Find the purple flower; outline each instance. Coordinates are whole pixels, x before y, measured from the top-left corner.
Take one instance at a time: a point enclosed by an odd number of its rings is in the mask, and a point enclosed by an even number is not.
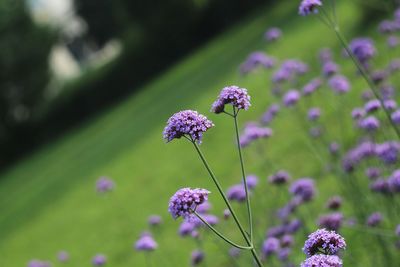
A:
[[[328,83],[332,90],[336,91],[335,92],[340,94],[348,92],[350,89],[350,84],[346,77],[342,75],[336,75],[329,79]]]
[[[342,203],[342,198],[339,196],[333,196],[333,197],[329,199],[326,205],[328,209],[335,210],[339,209],[341,207]]]
[[[179,233],[183,238],[183,236],[187,236],[191,234],[195,229],[196,227],[194,223],[193,222],[183,221],[180,226],[179,229]]]
[[[322,2],[319,0],[302,0],[302,1],[299,7],[299,14],[303,16],[306,16],[313,13],[318,13],[318,7],[321,6],[322,6]]]
[[[353,109],[351,114],[353,119],[360,119],[364,117],[365,115],[366,114],[364,109],[360,108],[355,108]]]
[[[373,192],[385,194],[389,193],[389,191],[390,191],[388,182],[384,179],[382,178],[378,178],[370,184],[370,188]]]
[[[266,234],[267,237],[269,238],[273,237],[277,238],[282,236],[284,235],[286,231],[286,227],[283,225],[277,225],[279,226],[274,226],[269,228]]]
[[[400,124],[400,109],[397,110],[391,114],[391,117],[392,121],[396,124]]]
[[[375,154],[386,164],[395,164],[398,160],[398,156],[400,149],[400,143],[391,141],[393,142],[386,142],[381,144],[377,144],[375,147]]]
[[[389,48],[394,48],[398,46],[399,46],[400,42],[399,38],[396,36],[389,36],[387,39],[387,44]]]
[[[365,105],[364,107],[366,112],[368,112],[368,113],[376,111],[380,109],[381,105],[380,101],[378,99],[375,99],[368,101]]]
[[[391,99],[386,99],[388,100],[384,100],[384,106],[387,110],[391,111],[395,110],[397,106],[397,102],[395,100]]]
[[[238,184],[230,187],[227,192],[227,196],[229,200],[234,200],[240,202],[242,202],[246,200],[246,196],[245,189],[243,185],[244,184]]]
[[[367,219],[366,224],[371,227],[375,227],[379,225],[383,219],[382,214],[379,212],[373,212]]]
[[[99,193],[105,193],[113,190],[115,185],[114,186],[114,182],[109,178],[107,177],[101,177],[97,180],[96,185],[96,191]]]
[[[400,169],[396,170],[395,170],[389,178],[388,180],[388,184],[390,189],[393,193],[400,193]]]
[[[365,173],[365,174],[369,179],[374,180],[381,176],[381,170],[379,168],[375,167],[370,167],[369,169],[368,167]]]
[[[51,264],[48,262],[37,260],[31,260],[28,264],[27,266],[30,267],[51,267]]]
[[[174,219],[175,219],[181,216],[186,220],[190,221],[193,217],[192,211],[199,205],[203,203],[208,200],[208,194],[210,193],[208,190],[196,188],[197,189],[186,188],[182,188],[175,193],[171,198],[169,204],[169,211]]]
[[[230,218],[231,214],[232,213],[228,210],[230,209],[224,209],[223,214],[224,219],[226,220]]]
[[[331,61],[327,61],[329,62],[325,62],[322,67],[322,71],[324,75],[329,77],[330,76],[334,75],[334,74],[338,73],[339,69],[339,66],[335,63]]]
[[[291,249],[288,247],[284,247],[286,248],[282,248],[278,251],[277,256],[279,260],[284,262],[287,261],[288,258],[291,252]]]
[[[268,69],[273,68],[276,63],[276,59],[270,56],[269,56],[263,52],[258,51],[250,54],[247,58],[240,66],[240,71],[242,74],[246,74],[252,71],[260,66],[265,68]]]
[[[215,216],[210,214],[201,214],[202,218],[209,224],[212,225],[216,225],[220,222],[219,221],[218,217]],[[199,218],[195,217],[194,219],[193,217],[193,222],[196,227],[205,226],[205,225]]]
[[[105,256],[101,254],[98,254],[94,256],[92,260],[92,264],[95,266],[102,266],[106,264],[107,260]]]
[[[290,188],[290,192],[295,196],[300,197],[301,200],[305,202],[309,201],[314,197],[315,193],[315,188],[314,181],[310,178],[302,178],[298,180],[294,182],[293,182]]]
[[[397,25],[396,21],[385,20],[380,23],[378,28],[380,33],[385,34],[392,33],[396,31]]]
[[[151,226],[157,226],[161,224],[162,223],[162,219],[161,216],[157,215],[152,215],[150,216],[149,216],[148,220],[148,224]]]
[[[204,259],[204,254],[201,250],[195,249],[197,250],[192,251],[191,256],[191,264],[192,266],[196,266],[200,264]]]
[[[153,238],[151,234],[146,232],[147,233],[143,233],[140,238],[139,238],[135,244],[135,249],[138,251],[153,251],[159,246]]]
[[[203,133],[215,125],[204,116],[200,114],[196,111],[190,110],[186,110],[176,113],[170,117],[165,128],[163,134],[164,138],[168,143],[174,139],[178,139],[184,136],[190,138],[198,143],[201,143]]]
[[[307,239],[303,248],[303,252],[309,257],[310,257],[322,251],[325,255],[334,255],[338,253],[340,249],[345,249],[346,243],[343,237],[333,231],[328,231],[325,229],[320,229],[309,235]]]
[[[246,181],[248,189],[254,189],[257,185],[259,180],[257,176],[255,175],[249,175],[246,177]]]
[[[247,110],[251,106],[250,101],[250,97],[247,92],[247,89],[241,88],[237,86],[229,86],[223,88],[219,96],[215,102],[213,103],[211,111],[217,114],[223,112],[226,104],[230,104],[234,106],[236,108],[240,110],[241,109]]]
[[[211,208],[211,204],[207,201],[205,201],[205,202],[197,206],[196,211],[199,213],[204,214],[208,212]]]
[[[283,170],[280,170],[274,174],[270,176],[269,176],[268,180],[270,183],[279,185],[282,184],[286,184],[291,178],[289,173]]]
[[[292,234],[296,233],[302,226],[302,222],[298,219],[295,219],[291,221],[286,225],[286,232]]]
[[[365,63],[376,54],[376,50],[374,44],[372,40],[368,38],[357,38],[353,40],[352,40],[349,46],[350,49],[354,55],[361,63]]]
[[[264,35],[265,39],[270,42],[278,40],[281,36],[282,35],[282,31],[278,28],[276,27],[272,27],[267,30]]]
[[[308,118],[310,121],[314,121],[318,120],[321,114],[321,112],[320,108],[310,108],[308,111]]]
[[[262,246],[262,251],[263,255],[267,257],[273,254],[278,252],[280,248],[280,240],[274,237],[268,237],[264,242]]]
[[[331,230],[338,231],[341,226],[343,221],[343,217],[342,213],[338,212],[334,213],[333,213],[325,215],[319,217],[319,221],[318,223],[319,227],[329,229],[327,230]]]
[[[320,50],[319,54],[319,58],[321,62],[322,63],[323,63],[327,62],[332,61],[332,52],[330,48],[324,48]]]
[[[340,149],[340,145],[336,142],[331,142],[329,145],[329,151],[331,155],[337,155]]]
[[[380,123],[378,119],[377,118],[373,116],[369,116],[361,120],[359,123],[360,128],[361,128],[370,132],[376,131],[380,127]]]
[[[240,144],[243,148],[251,144],[252,142],[262,138],[266,138],[271,137],[273,133],[272,129],[265,127],[261,127],[259,126],[255,123],[248,123],[245,128],[243,133],[240,138]]]
[[[400,236],[400,224],[398,225],[397,226],[395,232],[395,233],[399,238]]]
[[[338,256],[334,255],[314,255],[314,256],[307,258],[301,265],[301,267],[342,267],[343,265],[342,261]]]
[[[58,261],[63,263],[68,261],[69,260],[69,256],[68,252],[64,251],[60,251],[57,256],[58,260]]]
[[[285,106],[290,107],[296,105],[296,104],[299,100],[300,99],[300,95],[298,91],[293,89],[294,90],[290,90],[284,95],[283,100],[283,102]]]
[[[294,240],[293,236],[289,234],[284,234],[286,235],[282,236],[281,241],[281,247],[289,247],[293,245],[294,244]]]
[[[314,92],[321,87],[322,83],[321,79],[317,78],[314,79],[309,82],[309,83],[304,86],[302,90],[302,94],[305,96],[311,95]]]
[[[388,66],[390,73],[394,74],[392,73],[396,72],[400,70],[400,59],[393,59],[389,64],[389,68]]]

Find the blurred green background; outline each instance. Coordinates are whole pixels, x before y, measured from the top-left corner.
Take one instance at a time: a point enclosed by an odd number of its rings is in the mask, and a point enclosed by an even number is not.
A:
[[[110,266],[144,266],[144,255],[133,250],[133,244],[142,231],[147,229],[147,217],[152,214],[162,214],[165,224],[154,234],[160,248],[150,256],[155,266],[187,266],[195,242],[177,236],[178,223],[167,214],[168,199],[180,186],[203,187],[215,191],[191,146],[182,140],[166,145],[162,139],[162,130],[169,116],[182,109],[195,109],[212,119],[217,126],[206,134],[202,148],[225,187],[240,180],[239,167],[233,144],[233,124],[227,117],[210,115],[210,106],[222,87],[233,84],[248,88],[252,99],[252,109],[241,114],[240,123],[257,119],[274,100],[269,89],[269,73],[260,72],[243,77],[238,74],[238,65],[254,50],[262,50],[280,59],[295,58],[307,61],[314,71],[304,81],[317,75],[318,67],[317,53],[321,47],[331,47],[346,73],[352,73],[352,93],[341,100],[361,103],[359,95],[366,84],[354,75],[352,64],[340,57],[340,47],[332,33],[314,18],[305,18],[297,15],[298,1],[158,1],[62,1],[66,12],[54,11],[55,0],[47,6],[46,1],[22,1],[0,0],[0,65],[1,115],[0,136],[2,173],[0,179],[0,267],[17,267],[26,265],[29,260],[35,258],[50,260],[57,266],[56,257],[58,251],[66,250],[72,255],[68,266],[89,266],[91,258],[100,251],[108,256]],[[317,214],[331,195],[341,193],[336,178],[324,172],[324,166],[311,148],[302,124],[290,110],[285,110],[273,126],[274,138],[260,144],[267,156],[261,156],[257,148],[251,147],[245,151],[248,172],[258,174],[262,181],[254,200],[257,217],[257,235],[261,238],[266,227],[273,224],[272,208],[284,205],[287,195],[266,185],[266,177],[278,169],[287,169],[296,177],[311,176],[316,178],[319,190],[318,199],[301,212]],[[377,5],[376,1],[338,1],[340,22],[347,37],[371,35],[377,38],[377,45],[382,48],[386,41],[376,33],[377,21],[393,9],[393,0]],[[344,105],[338,106],[333,94],[321,93],[312,98],[313,104],[324,108],[323,121],[327,125],[343,123],[347,130],[342,137],[351,142],[354,138],[350,120],[341,119],[352,109]],[[376,266],[365,248],[372,237],[344,229],[344,235],[351,240],[345,260],[347,266]],[[208,266],[229,266],[225,244],[209,235],[206,244],[207,258],[214,259]],[[95,193],[95,181],[105,174],[116,181],[116,190],[104,197]],[[279,43],[265,45],[263,32],[270,26],[279,26],[285,35]],[[224,208],[217,194],[212,194],[213,212],[220,215]],[[334,126],[326,138],[333,141],[341,134]],[[294,262],[303,261],[300,249],[292,257]],[[295,239],[299,249],[304,241],[304,234]],[[315,229],[315,218],[309,217],[308,227]],[[377,59],[377,64],[384,62],[388,54]],[[371,212],[378,205],[371,199]],[[275,164],[268,166],[266,157]],[[220,229],[231,228],[228,223]],[[345,210],[352,213],[350,204]]]

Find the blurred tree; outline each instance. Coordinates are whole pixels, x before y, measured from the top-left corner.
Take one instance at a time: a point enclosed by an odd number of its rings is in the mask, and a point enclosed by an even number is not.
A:
[[[16,140],[23,143],[25,139],[18,139],[20,131],[30,123],[30,119],[35,107],[42,98],[42,94],[49,80],[48,57],[51,47],[55,40],[55,35],[46,28],[37,26],[33,23],[27,11],[23,0],[2,0],[0,3],[0,35],[1,37],[0,46],[0,144],[4,153],[4,146],[11,143]],[[6,156],[3,152],[0,159],[0,165]],[[7,158],[11,155],[7,153]]]

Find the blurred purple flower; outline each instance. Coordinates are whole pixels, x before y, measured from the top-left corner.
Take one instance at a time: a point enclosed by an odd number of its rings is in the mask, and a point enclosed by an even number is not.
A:
[[[318,7],[322,6],[322,2],[319,0],[302,0],[302,1],[299,7],[299,14],[303,16],[305,16],[314,13],[318,13]]]
[[[268,181],[273,184],[281,185],[282,184],[286,184],[291,178],[289,173],[283,170],[281,170],[268,177]]]
[[[359,124],[360,128],[361,128],[369,132],[371,132],[375,131],[380,128],[380,123],[378,119],[374,116],[368,116],[360,121]]]
[[[366,112],[368,113],[376,111],[380,109],[381,108],[381,104],[379,100],[377,99],[373,99],[369,101],[365,104],[365,106],[364,107]]]
[[[318,222],[319,227],[329,229],[327,230],[331,230],[338,231],[339,230],[341,226],[343,221],[343,217],[342,213],[338,212],[320,216]]]
[[[388,179],[388,184],[391,191],[391,192],[396,193],[400,193],[400,169],[396,170],[395,170]]]
[[[69,256],[68,252],[64,251],[60,251],[57,256],[59,262],[60,262],[64,263],[68,261],[70,257]]]
[[[111,178],[105,177],[100,177],[96,182],[96,191],[99,193],[105,193],[113,190],[115,185],[113,181],[113,180],[109,179]]]
[[[174,219],[175,219],[181,216],[186,220],[191,220],[193,217],[192,210],[195,210],[197,206],[203,203],[208,200],[208,194],[210,193],[208,190],[196,188],[197,189],[186,188],[182,188],[175,193],[171,198],[169,204],[169,211]]]
[[[296,196],[300,197],[302,201],[306,202],[311,200],[314,197],[316,189],[315,188],[314,181],[310,178],[301,178],[293,182],[290,188],[290,192],[295,196]]]
[[[304,86],[302,90],[302,94],[305,96],[311,95],[314,92],[321,87],[322,83],[321,79],[317,78],[314,79],[309,82],[309,83]]]
[[[397,110],[391,114],[391,117],[392,121],[396,124],[400,124],[400,109]]]
[[[296,105],[300,98],[300,94],[297,90],[291,89],[293,90],[290,90],[285,94],[283,98],[283,102],[285,106],[290,107]]]
[[[191,256],[191,264],[192,266],[196,266],[200,264],[204,259],[204,254],[201,250],[195,249],[197,250],[192,251]]]
[[[368,38],[357,38],[352,40],[349,46],[350,49],[356,58],[363,64],[364,64],[376,54],[376,50],[374,44],[372,40]]]
[[[246,200],[246,196],[245,189],[243,185],[244,184],[238,184],[231,186],[227,191],[227,196],[229,200],[234,200],[239,202],[243,202]]]
[[[350,89],[350,84],[348,80],[345,76],[341,75],[336,75],[329,79],[328,83],[331,89],[340,94],[348,92]]]
[[[339,69],[339,66],[335,63],[331,61],[328,61],[324,63],[322,67],[322,71],[323,75],[329,77],[333,75],[338,73]]]
[[[280,248],[280,240],[274,237],[268,237],[264,242],[262,246],[262,252],[265,257],[267,257],[278,252]]]
[[[282,35],[282,31],[279,28],[275,27],[271,27],[265,32],[264,36],[265,40],[269,41],[270,42],[278,40]]]
[[[310,108],[308,111],[308,118],[310,121],[314,121],[318,120],[321,115],[321,111],[320,108],[313,107],[315,108]]]
[[[136,242],[135,245],[135,249],[138,251],[154,251],[158,246],[158,245],[150,233],[144,232],[141,236]]]
[[[150,216],[149,216],[148,220],[148,224],[151,226],[157,226],[161,224],[162,223],[162,219],[161,216],[157,215],[152,215]]]
[[[106,264],[107,260],[105,256],[101,254],[98,254],[94,256],[92,260],[92,264],[95,266],[102,266]]]
[[[366,224],[370,227],[375,227],[379,225],[382,222],[383,218],[381,213],[379,212],[373,212],[367,219]]]
[[[340,208],[342,204],[342,198],[339,196],[334,196],[330,198],[327,202],[326,206],[327,208],[332,210],[336,210]]]

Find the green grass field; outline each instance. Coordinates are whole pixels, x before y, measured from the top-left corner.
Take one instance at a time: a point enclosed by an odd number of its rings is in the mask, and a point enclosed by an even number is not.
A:
[[[309,62],[314,70],[318,70],[317,52],[321,46],[334,47],[337,60],[345,63],[345,69],[351,73],[353,66],[339,56],[339,45],[331,32],[315,19],[297,16],[297,1],[290,1],[273,7],[266,7],[250,18],[237,25],[165,73],[119,105],[53,143],[46,146],[1,175],[0,184],[0,267],[22,267],[32,258],[51,260],[57,267],[56,255],[59,250],[67,250],[71,255],[69,266],[90,266],[91,257],[100,252],[108,256],[109,266],[145,266],[145,256],[133,250],[133,244],[141,232],[147,229],[147,217],[151,214],[162,214],[165,223],[154,235],[160,247],[151,257],[154,266],[186,266],[189,261],[189,253],[195,246],[193,240],[180,238],[176,234],[179,223],[173,220],[167,212],[168,199],[180,187],[203,187],[216,191],[191,146],[184,139],[167,144],[162,139],[162,131],[168,117],[178,110],[195,109],[209,117],[217,125],[206,134],[202,148],[217,175],[225,187],[240,181],[240,172],[236,150],[233,145],[233,123],[228,117],[212,115],[208,110],[222,87],[233,84],[248,88],[252,99],[252,109],[240,115],[241,126],[248,120],[257,120],[268,105],[275,101],[270,93],[269,73],[260,72],[241,78],[238,73],[238,66],[251,51],[262,50],[281,59],[295,57]],[[258,236],[263,236],[265,227],[274,223],[271,208],[284,205],[285,194],[267,185],[266,178],[276,169],[287,169],[296,177],[315,176],[319,189],[317,200],[300,212],[316,215],[330,196],[340,192],[336,177],[324,174],[324,167],[318,156],[327,157],[325,151],[315,151],[294,112],[286,109],[272,125],[275,137],[261,144],[269,162],[254,146],[244,150],[248,173],[258,174],[262,183],[252,200],[257,214]],[[366,85],[358,78],[353,84],[352,93],[340,101],[326,90],[312,99],[313,104],[323,108],[323,121],[333,124],[344,123],[345,130],[343,134],[334,127],[327,135],[327,140],[351,140],[353,135],[350,118],[344,120],[339,115],[349,111],[345,101],[359,101],[359,93]],[[349,245],[345,260],[348,266],[374,266],[362,247],[368,237],[344,229],[344,234],[357,241]],[[348,1],[341,1],[338,14],[347,36],[352,37],[359,35],[360,8]],[[223,251],[229,248],[208,234],[205,250],[215,261],[207,266],[229,266]],[[116,183],[116,191],[100,197],[95,191],[95,181],[102,175],[110,176]],[[271,26],[280,26],[285,36],[276,44],[266,45],[262,38],[265,29]],[[219,215],[224,208],[216,192],[209,197],[213,205],[213,212]],[[300,249],[294,253],[293,260],[299,263],[304,258]],[[302,232],[296,237],[297,247],[301,247],[304,237]],[[309,217],[309,229],[315,229],[315,217]]]

